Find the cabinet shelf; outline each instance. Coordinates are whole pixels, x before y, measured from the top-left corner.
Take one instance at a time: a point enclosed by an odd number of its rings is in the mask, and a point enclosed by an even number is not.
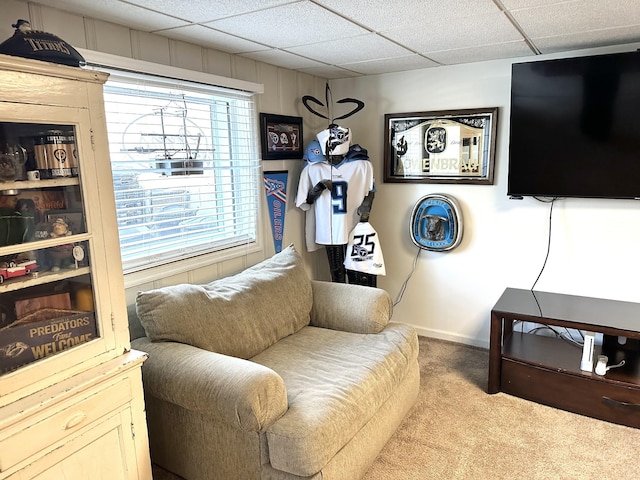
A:
[[[553,337],[517,332],[513,332],[503,347],[503,357],[559,372],[571,374],[602,381],[620,382],[640,386],[640,356],[627,351],[624,366],[609,370],[603,377],[593,373],[580,370],[580,364],[582,353],[582,349],[563,340]],[[603,353],[601,345],[595,345],[594,350],[594,358]]]
[[[503,347],[503,356],[509,358],[516,359],[539,366],[556,369],[559,371],[568,372],[577,374],[581,373],[580,367],[580,363],[582,351],[580,347],[571,345],[564,341],[555,337],[517,332],[513,332],[509,339],[506,341]]]
[[[2,247],[0,247],[0,257],[18,254],[30,251],[43,249],[68,244],[74,244],[88,240],[92,237],[90,234],[85,233],[83,234],[76,234],[65,237],[51,238],[42,240],[38,240],[19,244]]]
[[[37,189],[73,186],[79,185],[79,177],[61,177],[62,178],[36,180],[32,181],[27,180],[4,182],[0,183],[0,191],[15,190]]]
[[[491,327],[488,393],[503,392],[572,412],[629,426],[640,428],[640,332],[637,327],[637,320],[640,316],[640,304],[610,300],[508,288],[493,308],[491,314]],[[603,343],[594,347],[593,357],[594,365],[599,354],[607,355],[609,366],[625,361],[623,366],[610,369],[602,376],[580,369],[583,352],[581,348],[557,337],[514,331],[514,323],[524,319],[531,322],[561,327],[571,328],[603,334]]]
[[[69,279],[79,277],[90,273],[90,267],[80,267],[76,269],[65,269],[55,272],[50,271],[44,272],[39,272],[35,276],[31,274],[22,277],[6,280],[0,285],[0,294],[15,291],[21,290],[25,288]]]

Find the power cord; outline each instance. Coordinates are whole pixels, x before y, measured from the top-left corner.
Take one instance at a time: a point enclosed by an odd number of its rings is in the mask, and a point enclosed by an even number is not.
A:
[[[582,348],[584,342],[576,341],[571,332],[568,328],[564,328],[565,332],[560,331],[546,324],[542,324],[539,326],[531,329],[526,332],[528,334],[534,334],[541,330],[549,330],[553,332],[556,338],[558,338],[580,348]],[[578,331],[582,337],[583,336],[582,332]]]
[[[552,225],[553,209],[556,201],[560,197],[554,197],[549,200],[544,200],[538,197],[533,197],[538,201],[545,203],[550,203],[548,226],[548,239],[547,250],[544,262],[540,271],[534,283],[530,289],[542,317],[542,311],[534,291],[535,287],[543,272],[546,266],[550,253],[552,234]],[[557,338],[561,339],[581,348],[584,343],[584,335],[582,331],[577,330],[581,338],[581,341],[577,341],[573,336],[570,329],[564,327],[565,332],[559,331],[546,324],[541,324],[541,326],[531,329],[526,333],[535,333],[540,330],[549,330],[553,332]],[[520,327],[524,330],[524,324]]]
[[[400,303],[402,299],[406,289],[409,281],[415,271],[417,267],[417,264],[422,248],[418,248],[416,256],[413,262],[413,266],[411,271],[403,283],[401,287],[400,291],[396,300],[393,304],[394,307]]]
[[[555,197],[550,200],[542,200],[538,197],[534,197],[536,200],[551,204],[549,214],[548,239],[547,251],[543,265],[535,281],[530,290],[533,291],[545,268],[547,263],[548,258],[549,258],[552,234],[552,221],[553,209],[555,202],[559,197]]]

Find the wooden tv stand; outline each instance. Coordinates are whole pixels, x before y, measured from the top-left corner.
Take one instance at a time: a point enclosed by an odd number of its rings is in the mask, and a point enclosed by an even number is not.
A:
[[[493,308],[491,314],[490,350],[488,393],[503,392],[533,401],[576,413],[640,429],[640,304],[629,302],[507,288]],[[600,353],[609,356],[609,366],[625,360],[625,366],[609,370],[604,376],[580,370],[582,348],[556,337],[518,331],[513,325],[517,320],[553,326],[557,331],[568,328],[604,334],[602,345],[595,345],[593,368]]]

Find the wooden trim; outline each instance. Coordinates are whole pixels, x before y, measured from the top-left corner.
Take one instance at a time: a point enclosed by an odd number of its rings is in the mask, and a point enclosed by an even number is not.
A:
[[[42,61],[0,54],[0,70],[15,71],[22,73],[29,73],[39,75],[44,75],[50,77],[55,77],[103,84],[108,79],[108,74],[93,70],[85,70],[78,67],[74,67]]]

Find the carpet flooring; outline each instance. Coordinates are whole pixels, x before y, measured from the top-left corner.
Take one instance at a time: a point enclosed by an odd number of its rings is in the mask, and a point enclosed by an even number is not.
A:
[[[362,480],[621,480],[640,480],[640,430],[613,424],[555,409],[501,393],[487,395],[488,351],[459,344],[420,337],[420,352],[421,386],[418,401]],[[179,478],[154,466],[154,480],[179,480]]]

